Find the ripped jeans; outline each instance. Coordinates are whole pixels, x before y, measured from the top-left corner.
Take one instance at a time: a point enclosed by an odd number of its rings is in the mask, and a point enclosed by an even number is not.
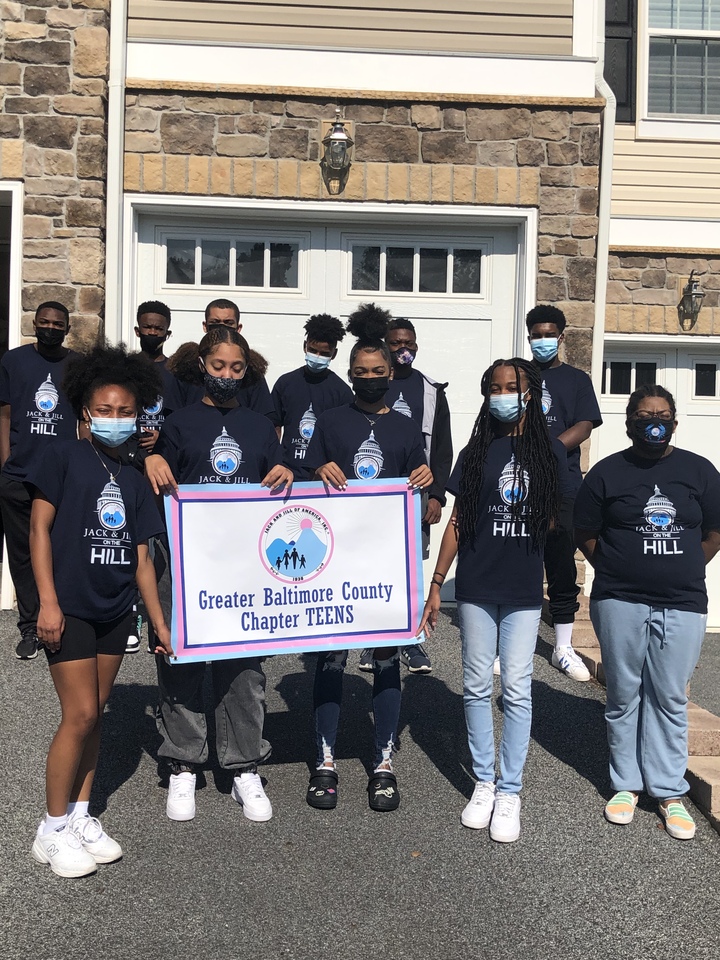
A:
[[[375,649],[373,676],[373,708],[375,731],[374,767],[392,759],[397,736],[401,699],[399,656],[397,648],[389,647]],[[349,651],[335,651],[318,654],[313,694],[317,752],[317,766],[334,759],[336,738],[342,700],[343,676]]]

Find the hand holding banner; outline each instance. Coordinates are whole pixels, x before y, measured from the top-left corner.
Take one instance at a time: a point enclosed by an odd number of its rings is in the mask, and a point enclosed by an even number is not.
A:
[[[369,483],[352,480],[345,491],[328,490],[322,483],[295,483],[290,494],[271,492],[258,485],[216,489],[209,485],[181,485],[176,496],[167,496],[165,502],[170,547],[173,591],[172,644],[179,662],[309,651],[403,645],[414,640],[421,613],[423,592],[420,534],[420,493],[408,488],[406,481],[390,478]]]

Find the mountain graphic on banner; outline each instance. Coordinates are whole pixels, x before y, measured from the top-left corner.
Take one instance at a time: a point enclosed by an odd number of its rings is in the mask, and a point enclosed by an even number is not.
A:
[[[266,555],[270,564],[276,568],[285,570],[289,567],[299,572],[301,569],[305,574],[315,570],[323,561],[327,552],[327,545],[310,529],[303,529],[297,540],[286,541],[279,537],[274,540],[266,550]],[[285,564],[286,553],[288,560],[287,568]]]

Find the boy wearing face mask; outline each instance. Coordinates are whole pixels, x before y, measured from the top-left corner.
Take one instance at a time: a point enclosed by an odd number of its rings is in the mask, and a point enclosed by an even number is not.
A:
[[[76,440],[78,420],[61,388],[68,359],[76,355],[62,344],[70,329],[69,312],[62,303],[49,301],[38,306],[33,323],[37,343],[24,345],[7,352],[0,362],[0,497],[7,548],[7,556],[18,602],[18,628],[22,637],[16,647],[17,659],[28,660],[37,657],[36,625],[39,607],[38,595],[30,560],[29,541],[31,498],[28,476],[39,463],[48,447],[56,440]]]
[[[179,383],[175,376],[167,369],[167,358],[164,353],[164,345],[171,335],[171,312],[167,305],[159,301],[147,301],[138,306],[135,333],[140,343],[140,352],[156,365],[163,382],[162,394],[158,396],[155,403],[142,410],[138,417],[138,426],[140,430],[139,446],[146,454],[151,452],[166,417],[175,410],[180,409],[184,404]]]
[[[579,606],[577,599],[579,592],[572,527],[572,514],[575,496],[582,482],[580,463],[580,445],[602,421],[592,382],[586,373],[560,360],[558,350],[563,341],[566,319],[562,311],[553,306],[541,305],[534,308],[527,314],[526,323],[533,362],[542,380],[542,407],[551,437],[559,440],[566,449],[571,491],[569,495],[563,497],[558,524],[548,535],[545,547],[545,566],[548,588],[549,608],[555,631],[555,648],[552,658],[553,665],[572,679],[583,682],[590,680],[590,673],[572,647],[573,622]]]
[[[280,377],[273,388],[274,415],[270,417],[282,441],[283,461],[298,477],[303,475],[302,466],[318,415],[329,409],[349,404],[353,401],[353,392],[344,381],[328,368],[337,355],[337,345],[345,336],[345,329],[338,319],[327,314],[311,316],[304,326],[306,337],[303,343],[305,362],[301,367]]]

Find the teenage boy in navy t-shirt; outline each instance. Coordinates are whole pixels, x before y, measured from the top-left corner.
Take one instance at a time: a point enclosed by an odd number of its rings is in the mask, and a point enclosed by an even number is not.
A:
[[[17,659],[30,660],[37,656],[36,626],[39,609],[39,601],[30,559],[29,540],[31,497],[28,476],[38,465],[46,449],[58,439],[73,440],[77,438],[77,419],[61,388],[68,358],[75,354],[62,344],[70,328],[68,309],[60,302],[48,301],[38,307],[32,324],[37,343],[24,345],[6,352],[0,363],[0,499],[7,549],[7,556],[18,602],[18,628],[22,637],[16,647]]]
[[[271,393],[275,413],[270,417],[282,442],[283,462],[292,470],[297,478],[304,476],[303,463],[319,415],[327,410],[353,402],[354,396],[348,384],[328,368],[337,355],[337,345],[344,337],[346,332],[340,320],[327,314],[311,316],[304,326],[306,337],[303,343],[305,362],[301,367],[279,377]]]
[[[155,404],[142,409],[138,417],[138,424],[141,434],[139,445],[147,454],[152,451],[160,430],[167,416],[184,405],[179,381],[167,368],[168,359],[164,352],[164,346],[171,335],[171,311],[167,305],[159,301],[148,301],[141,304],[137,309],[135,333],[140,343],[140,352],[156,365],[162,378],[163,390],[162,395],[158,397]]]
[[[563,496],[558,527],[548,535],[545,547],[545,568],[548,586],[549,609],[555,629],[555,648],[552,658],[553,665],[575,681],[588,681],[591,675],[572,647],[573,624],[579,605],[576,599],[579,593],[572,526],[572,514],[575,497],[582,481],[580,465],[580,446],[603,421],[590,377],[581,370],[560,361],[558,351],[564,337],[566,318],[561,310],[553,306],[539,305],[528,313],[526,323],[533,361],[542,379],[542,405],[551,437],[559,440],[567,451],[567,463],[571,488],[570,496]]]

